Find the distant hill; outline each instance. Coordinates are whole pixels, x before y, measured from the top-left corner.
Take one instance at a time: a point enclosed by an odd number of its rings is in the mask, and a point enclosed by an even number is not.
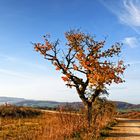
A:
[[[75,108],[78,108],[83,106],[82,102],[64,102],[48,101],[32,100],[28,100],[23,98],[19,98],[7,97],[0,97],[0,104],[9,103],[9,104],[13,104],[19,106],[23,106],[38,107],[47,107],[52,108],[56,107],[60,105],[66,105],[66,104],[70,105]],[[137,104],[137,105],[125,102],[117,101],[113,101],[111,102],[115,103],[117,108],[120,109],[139,109],[140,111],[140,104]]]
[[[44,101],[30,100],[24,100],[26,101],[22,101],[15,104],[15,105],[20,106],[24,106],[37,107],[46,108],[44,107],[49,108],[55,108],[59,106],[65,106],[66,105],[73,108],[78,109],[82,107],[83,107],[83,106],[82,102],[63,102],[49,101]]]
[[[20,98],[10,97],[0,97],[0,105],[3,104],[7,103],[11,104],[15,104],[22,101],[26,101],[25,100],[24,98]]]
[[[59,102],[51,101],[46,101],[32,100],[25,100],[23,101],[18,102],[14,105],[21,106],[25,106],[38,107],[52,107],[52,108],[57,106],[64,103]]]
[[[24,106],[39,107],[54,107],[59,105],[60,104],[62,103],[60,102],[50,101],[46,101],[34,100],[30,100],[22,98],[8,97],[0,97],[0,105],[3,104],[8,103],[9,104],[13,104],[19,106]]]
[[[133,104],[125,102],[117,101],[112,101],[117,105],[115,106],[119,109],[136,109],[140,110],[140,104]]]

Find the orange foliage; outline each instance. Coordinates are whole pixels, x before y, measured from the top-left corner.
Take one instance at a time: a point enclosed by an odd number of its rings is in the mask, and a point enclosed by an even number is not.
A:
[[[67,77],[62,76],[61,79],[62,77],[63,81],[68,81],[70,79]]]
[[[56,67],[56,70],[60,70],[60,68],[58,67]]]
[[[119,63],[110,62],[111,60],[106,58],[110,57],[109,58],[117,56],[121,51],[121,44],[117,43],[113,45],[108,49],[107,50],[103,49],[104,45],[105,45],[105,41],[95,41],[93,37],[88,34],[75,30],[64,33],[67,40],[67,44],[66,42],[67,47],[63,51],[63,57],[62,55],[57,47],[59,43],[57,41],[53,43],[52,43],[47,39],[49,38],[45,38],[45,42],[43,45],[40,43],[36,43],[34,47],[35,50],[40,52],[41,54],[45,56],[46,59],[52,62],[52,63],[56,68],[56,70],[60,70],[64,76],[62,76],[62,79],[66,82],[69,87],[75,86],[77,89],[78,87],[79,95],[81,90],[82,94],[86,94],[82,90],[86,84],[86,86],[92,85],[96,88],[101,87],[105,87],[107,83],[109,85],[114,82],[118,84],[124,82],[124,81],[121,76],[122,76],[126,68],[123,61],[121,60],[117,62]],[[76,71],[83,74],[86,78],[86,80],[82,79],[82,81],[78,74],[73,71]]]
[[[77,65],[73,64],[73,68],[74,70],[78,70],[78,69]]]

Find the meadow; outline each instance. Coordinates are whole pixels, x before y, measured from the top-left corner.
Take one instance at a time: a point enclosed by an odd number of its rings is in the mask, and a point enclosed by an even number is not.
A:
[[[62,140],[69,139],[67,140],[75,139],[92,140],[99,139],[100,136],[103,129],[113,120],[114,110],[112,104],[108,103],[108,104],[104,102],[105,103],[99,104],[99,103],[95,105],[93,109],[94,113],[93,117],[92,126],[88,129],[86,116],[84,110],[74,112],[74,111],[63,108],[59,109],[61,110],[49,112],[25,107],[7,106],[2,106],[2,111],[7,110],[4,116],[0,115],[0,140]],[[14,112],[14,115],[12,115],[8,112]],[[16,115],[19,113],[20,111],[20,115]],[[22,109],[22,114],[21,112]]]

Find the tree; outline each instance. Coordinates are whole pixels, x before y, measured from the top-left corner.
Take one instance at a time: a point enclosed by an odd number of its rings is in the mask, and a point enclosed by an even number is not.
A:
[[[96,98],[102,94],[106,94],[107,93],[106,86],[112,84],[113,82],[118,84],[123,82],[125,81],[121,78],[126,68],[123,61],[121,59],[117,62],[112,62],[112,58],[119,55],[121,51],[121,45],[120,43],[116,43],[109,48],[105,50],[104,46],[106,41],[105,40],[101,41],[95,41],[94,37],[93,37],[89,34],[84,33],[79,30],[71,30],[67,32],[66,31],[65,35],[67,42],[65,46],[65,48],[60,47],[59,42],[59,40],[52,42],[50,40],[50,36],[47,35],[43,37],[45,42],[43,44],[39,43],[34,43],[34,49],[42,54],[46,60],[49,60],[55,66],[56,70],[61,71],[62,75],[63,74],[62,78],[68,87],[72,88],[72,87],[76,88],[76,90],[85,107],[87,109],[87,113],[88,123],[90,127],[92,116],[92,106]]]

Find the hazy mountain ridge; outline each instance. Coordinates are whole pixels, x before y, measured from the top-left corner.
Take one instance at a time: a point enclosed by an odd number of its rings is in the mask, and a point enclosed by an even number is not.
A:
[[[27,100],[23,98],[9,97],[0,97],[0,104],[4,104],[7,103],[11,104],[15,104],[22,101],[23,101]]]
[[[74,107],[75,108],[83,106],[82,103],[83,102],[65,102],[49,101],[34,100],[30,100],[22,98],[8,97],[0,97],[0,104],[9,103],[9,104],[13,104],[19,106],[24,106],[39,107],[56,107],[60,105],[64,105],[68,104]],[[113,101],[111,102],[115,103],[118,109],[140,109],[140,104],[135,104],[119,101]]]
[[[117,105],[115,106],[119,109],[140,109],[140,104],[134,104],[120,101],[112,101]]]

